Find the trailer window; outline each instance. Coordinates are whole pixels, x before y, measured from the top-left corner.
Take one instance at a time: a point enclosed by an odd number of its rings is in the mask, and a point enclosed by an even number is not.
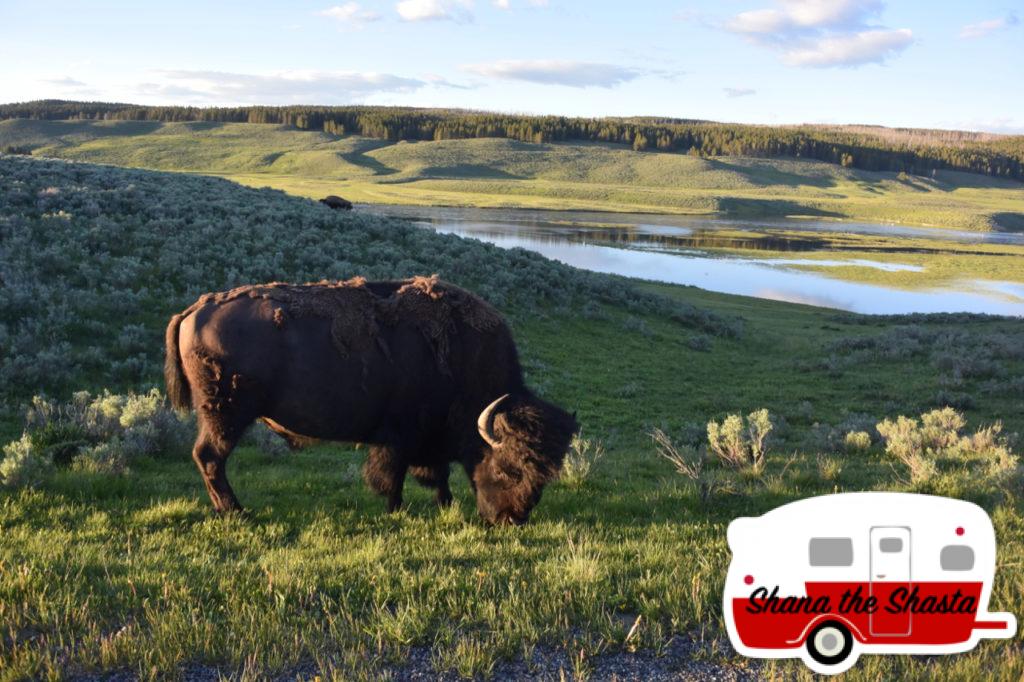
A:
[[[809,545],[809,561],[811,566],[830,567],[847,567],[853,564],[853,544],[851,538],[811,538]]]
[[[879,540],[879,548],[882,553],[898,553],[902,551],[903,547],[903,542],[902,538],[896,537],[887,537]]]
[[[941,569],[949,571],[968,571],[973,569],[974,565],[975,556],[972,548],[966,545],[947,545],[941,550],[940,557]]]

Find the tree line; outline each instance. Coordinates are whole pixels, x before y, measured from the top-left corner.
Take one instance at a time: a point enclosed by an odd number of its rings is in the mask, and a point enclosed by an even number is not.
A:
[[[0,106],[0,119],[21,118],[55,120],[121,120],[179,122],[196,121],[276,124],[337,135],[353,134],[388,140],[440,140],[496,137],[535,143],[570,141],[604,142],[627,145],[638,151],[654,150],[710,156],[792,157],[811,159],[864,170],[902,172],[925,176],[937,170],[956,170],[1024,181],[1024,136],[999,136],[937,131],[914,131],[854,126],[771,126],[734,124],[671,118],[590,118],[516,115],[465,110],[362,106],[257,106],[235,107],[148,106],[117,103],[46,100]]]

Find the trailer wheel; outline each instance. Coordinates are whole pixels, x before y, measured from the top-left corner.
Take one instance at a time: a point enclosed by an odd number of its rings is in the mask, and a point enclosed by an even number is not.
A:
[[[852,635],[847,627],[838,621],[826,621],[813,628],[806,641],[806,647],[811,657],[820,664],[830,666],[837,665],[846,660],[852,651],[854,642]]]

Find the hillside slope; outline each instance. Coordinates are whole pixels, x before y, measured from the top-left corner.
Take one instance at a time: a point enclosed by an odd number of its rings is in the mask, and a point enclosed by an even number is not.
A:
[[[654,311],[705,332],[735,334],[734,324],[693,307],[639,291],[615,278],[575,269],[524,250],[504,250],[486,243],[420,229],[404,221],[333,211],[317,203],[273,191],[248,189],[223,180],[0,155],[0,244],[0,271],[5,294],[0,300],[0,387],[0,399],[31,395],[30,391],[66,388],[70,377],[103,373],[111,385],[129,385],[158,377],[162,322],[203,293],[261,281],[315,281],[360,276],[383,279],[435,274],[475,291],[511,314],[545,305],[576,307],[605,303],[632,311]],[[119,324],[107,324],[113,315]]]
[[[17,119],[0,122],[0,145],[27,146],[37,155],[127,166],[221,175],[252,186],[269,186],[312,198],[334,193],[362,202],[724,214],[734,216],[813,216],[974,229],[1020,229],[1024,222],[1024,183],[940,170],[929,178],[848,169],[828,163],[791,159],[701,158],[677,153],[635,152],[621,146],[592,143],[528,143],[496,138],[427,142],[391,142],[353,136],[338,136],[274,125],[212,122],[168,123],[137,121],[44,121]]]
[[[671,675],[795,677],[802,664],[785,661],[758,669],[723,646],[721,585],[730,558],[724,536],[730,520],[811,495],[862,489],[910,490],[970,498],[992,513],[1001,546],[991,609],[1012,609],[1024,600],[1024,524],[1018,467],[993,430],[935,461],[930,477],[915,476],[879,442],[874,423],[955,402],[973,430],[1001,419],[1009,432],[1024,429],[1024,331],[1019,320],[966,315],[873,317],[587,274],[528,253],[438,234],[397,221],[331,211],[311,201],[205,177],[0,155],[0,399],[0,443],[19,443],[24,403],[36,392],[64,401],[81,389],[116,404],[104,391],[157,387],[166,319],[202,292],[254,281],[363,275],[374,278],[434,272],[483,294],[509,316],[530,386],[577,413],[583,429],[572,468],[547,488],[527,527],[487,529],[481,525],[463,472],[452,472],[456,505],[438,511],[426,489],[407,483],[407,508],[392,516],[358,478],[366,450],[331,443],[284,455],[250,442],[232,456],[229,473],[250,517],[213,518],[187,445],[131,459],[128,471],[93,471],[57,464],[35,488],[0,484],[0,675],[14,680],[123,675],[148,680],[187,677],[364,679],[488,675],[567,677],[605,668],[610,656]],[[764,469],[730,468],[709,456],[695,482],[660,457],[648,434],[660,427],[693,463],[706,439],[708,420],[768,408],[774,425]],[[953,657],[866,657],[847,679],[980,679],[992,669],[1013,680],[1024,674],[1024,655],[1004,642],[984,642],[974,653]],[[56,429],[50,444],[67,447],[66,432]],[[845,444],[849,432],[860,433],[858,449]]]

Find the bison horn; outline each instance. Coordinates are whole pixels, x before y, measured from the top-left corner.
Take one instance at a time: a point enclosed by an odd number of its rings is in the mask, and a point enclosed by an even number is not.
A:
[[[493,429],[493,425],[496,409],[500,403],[509,397],[509,394],[504,394],[489,404],[480,414],[477,421],[478,431],[481,437],[486,443],[492,447],[498,447],[500,441],[494,434]]]

